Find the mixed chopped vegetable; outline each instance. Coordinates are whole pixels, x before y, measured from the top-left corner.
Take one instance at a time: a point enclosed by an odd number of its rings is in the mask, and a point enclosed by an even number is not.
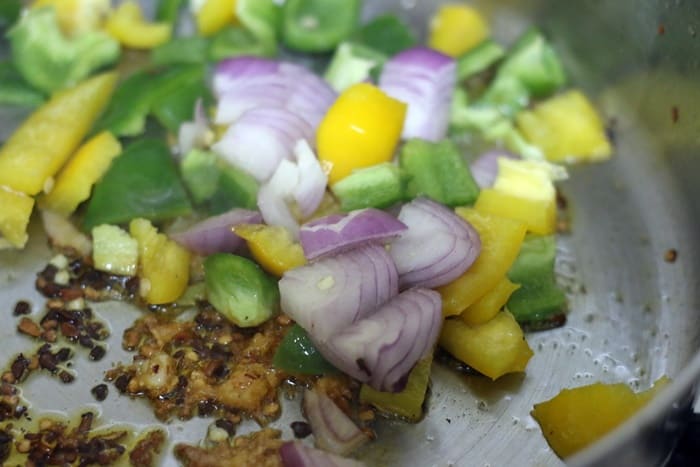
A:
[[[113,8],[108,0],[36,0],[23,15],[3,2],[0,18],[13,55],[0,82],[0,103],[38,107],[0,149],[0,248],[24,248],[31,211],[40,210],[49,235],[86,236],[87,247],[73,248],[99,271],[138,279],[141,302],[150,306],[205,302],[236,327],[255,328],[280,315],[295,322],[276,346],[271,364],[290,378],[311,378],[302,403],[320,452],[298,442],[282,444],[278,451],[284,465],[356,465],[342,458],[371,439],[342,407],[312,383],[317,376],[347,374],[357,386],[359,402],[414,423],[421,419],[433,355],[442,350],[490,379],[525,371],[532,352],[522,331],[562,324],[568,303],[554,273],[558,215],[556,182],[567,177],[566,163],[607,160],[613,152],[596,109],[580,90],[566,88],[567,77],[555,51],[541,31],[529,29],[511,46],[495,42],[485,17],[463,3],[442,6],[431,20],[427,44],[421,46],[411,27],[394,14],[359,23],[362,1],[274,0],[161,0],[154,18],[147,17],[137,2],[126,1]],[[574,451],[569,440],[549,440],[562,457]],[[552,401],[535,407],[535,418],[546,424]],[[194,26],[190,35],[174,34],[183,18]]]

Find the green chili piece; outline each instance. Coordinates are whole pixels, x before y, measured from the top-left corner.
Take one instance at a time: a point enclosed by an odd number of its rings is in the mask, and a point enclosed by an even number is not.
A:
[[[168,42],[154,49],[151,54],[151,60],[154,65],[159,66],[178,64],[201,64],[207,62],[207,55],[210,45],[210,41],[205,38],[197,36],[191,36],[189,37],[182,37],[174,38]]]
[[[359,17],[361,2],[357,0],[287,0],[283,7],[283,21],[282,38],[284,43],[291,49],[304,52],[324,52],[333,50],[338,44],[348,37],[355,28]]]
[[[123,224],[134,218],[141,217],[154,221],[158,221],[189,214],[191,210],[191,205],[180,179],[174,162],[166,143],[155,139],[142,139],[129,145],[119,157],[115,159],[106,174],[96,185],[89,201],[83,223],[83,227],[87,231],[100,224]]]
[[[219,61],[226,58],[245,55],[260,56],[273,56],[277,49],[270,46],[268,42],[257,37],[249,30],[241,27],[231,26],[223,29],[216,34],[212,39],[207,51],[208,60]]]
[[[316,375],[331,374],[338,373],[338,370],[332,365],[322,356],[313,343],[304,329],[295,323],[287,332],[285,336],[282,340],[273,358],[273,366],[293,374]]]

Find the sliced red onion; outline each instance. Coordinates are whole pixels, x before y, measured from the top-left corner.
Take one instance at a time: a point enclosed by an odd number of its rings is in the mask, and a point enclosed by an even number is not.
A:
[[[308,389],[304,391],[303,407],[305,415],[312,429],[317,447],[338,455],[347,455],[369,440],[366,434],[324,393]]]
[[[194,225],[185,231],[171,234],[171,238],[189,250],[202,256],[220,252],[234,252],[243,245],[244,240],[232,232],[232,227],[241,224],[257,224],[262,222],[262,218],[259,212],[237,208],[219,215],[206,219]]]
[[[377,309],[381,305],[398,293],[398,276],[395,265],[384,247],[374,244],[367,244],[337,255],[321,259],[312,264],[304,266],[285,272],[279,283],[282,310],[307,331],[316,342],[323,342],[339,331]]]
[[[498,159],[501,157],[516,159],[519,157],[505,150],[497,149],[493,149],[482,154],[470,164],[470,169],[474,179],[480,188],[488,188],[492,186],[498,174]]]
[[[205,148],[213,141],[213,134],[209,126],[209,122],[203,104],[202,99],[198,99],[195,106],[194,117],[193,121],[185,122],[179,126],[178,135],[178,146],[179,154],[183,156],[195,148]]]
[[[68,218],[48,210],[40,210],[43,227],[53,246],[72,249],[84,257],[89,256],[92,250],[92,243],[89,237],[78,230]]]
[[[335,455],[322,450],[309,447],[298,441],[288,441],[281,446],[279,451],[282,459],[282,463],[284,467],[366,467],[364,463],[354,459],[346,458]]]
[[[283,226],[287,228],[296,238],[299,227],[298,221],[291,212],[288,202],[299,182],[299,169],[294,163],[288,160],[282,160],[278,166],[270,180],[260,187],[257,198],[258,207],[264,220],[268,225]]]
[[[379,82],[380,88],[390,96],[408,104],[407,114],[402,133],[403,138],[420,138],[432,141],[438,141],[444,138],[447,132],[452,95],[456,81],[456,64],[452,58],[434,50],[424,47],[416,47],[401,52],[393,57],[384,65]]]
[[[247,111],[228,129],[222,139],[213,145],[212,149],[230,163],[245,171],[261,182],[270,178],[282,159],[293,159],[293,149],[296,142],[301,139],[313,140],[313,129],[302,119],[295,114],[282,108],[256,108]]]
[[[294,150],[299,176],[298,183],[293,192],[293,195],[303,219],[312,215],[316,210],[320,204],[324,196],[328,179],[327,175],[323,170],[316,156],[306,140],[299,140],[295,145]]]
[[[383,211],[372,208],[353,211],[346,215],[333,215],[318,219],[303,225],[300,230],[299,237],[305,255],[308,260],[313,260],[325,255],[333,254],[350,249],[358,245],[371,241],[382,242],[395,237],[405,231],[408,227],[393,216]]]
[[[475,229],[451,210],[436,202],[423,198],[419,198],[401,207],[398,219],[408,226],[408,230],[392,243],[390,252],[399,272],[399,283],[402,288],[417,286],[428,287],[437,287],[448,283],[456,279],[470,267],[479,255],[481,247],[479,236]]]
[[[284,62],[278,62],[250,57],[243,57],[226,60],[217,66],[214,76],[214,92],[220,99],[215,120],[219,124],[231,124],[247,110],[260,107],[283,107],[305,120],[314,129],[337,96],[335,92],[325,81],[303,66]]]
[[[408,375],[418,361],[429,353],[437,341],[442,321],[442,307],[440,294],[430,289],[414,288],[403,292],[384,305],[376,312],[344,328],[325,342],[317,344],[324,357],[339,369],[358,380],[380,391],[393,392],[401,391],[405,387]]]

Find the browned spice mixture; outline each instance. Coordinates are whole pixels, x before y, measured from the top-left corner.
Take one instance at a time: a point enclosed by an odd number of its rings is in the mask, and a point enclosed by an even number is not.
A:
[[[266,428],[251,434],[234,438],[232,442],[226,440],[215,444],[209,448],[204,448],[181,444],[175,447],[175,454],[184,465],[190,467],[223,467],[232,466],[281,467],[282,463],[279,453],[279,449],[284,442],[280,439],[281,432],[274,429]]]
[[[672,248],[667,250],[664,255],[664,259],[666,262],[673,263],[676,261],[678,254],[677,250]]]
[[[154,465],[158,455],[161,453],[162,446],[166,439],[165,434],[160,430],[153,430],[148,433],[138,441],[136,445],[129,454],[130,464],[135,467],[148,467]]]
[[[130,395],[146,397],[151,403],[158,418],[164,421],[174,416],[186,420],[196,415],[205,416],[215,414],[236,424],[244,416],[253,418],[263,425],[279,415],[280,407],[276,391],[287,375],[272,367],[272,357],[291,320],[281,315],[254,329],[244,329],[234,326],[208,305],[203,304],[194,320],[181,322],[156,314],[149,314],[136,321],[133,326],[125,331],[122,344],[125,349],[138,352],[132,364],[119,366],[107,373],[107,379],[114,382],[117,389]]]

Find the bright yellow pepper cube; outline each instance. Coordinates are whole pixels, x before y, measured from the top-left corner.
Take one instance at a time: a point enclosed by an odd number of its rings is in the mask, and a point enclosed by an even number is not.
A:
[[[39,200],[40,207],[51,210],[62,215],[67,216],[74,212],[80,203],[89,198],[92,187],[104,174],[110,166],[112,160],[121,153],[122,149],[120,142],[108,131],[104,131],[84,143],[57,176],[55,184],[50,192]]]
[[[196,19],[197,29],[202,36],[209,37],[235,21],[235,0],[207,0],[196,13]]]
[[[470,50],[489,37],[490,31],[488,23],[476,9],[463,4],[446,4],[439,9],[431,21],[428,43],[430,47],[453,57],[457,57]]]
[[[375,86],[367,83],[360,83],[350,87],[344,91],[330,108],[319,126],[317,133],[318,158],[329,171],[329,183],[333,184],[350,174],[354,170],[390,161],[392,159],[402,131],[407,105],[388,96]]]
[[[556,200],[541,200],[519,197],[493,189],[483,189],[480,193],[474,206],[479,212],[486,213],[523,222],[527,227],[527,231],[542,235],[550,235],[556,231]]]
[[[472,225],[478,233],[481,241],[481,251],[479,256],[469,269],[461,276],[451,283],[437,289],[442,296],[444,316],[458,315],[495,287],[505,276],[518,255],[527,230],[525,224],[521,222],[480,212],[472,208],[457,208],[455,212]]]
[[[170,39],[172,32],[172,27],[169,23],[147,22],[144,18],[141,8],[137,2],[130,0],[121,4],[108,19],[105,25],[105,31],[124,46],[134,49],[151,49],[160,45],[166,42]]]
[[[23,248],[28,239],[27,228],[34,204],[34,199],[20,192],[16,191],[4,186],[0,186],[0,249],[9,248]]]
[[[32,114],[10,137],[0,150],[0,184],[30,195],[35,195],[43,189],[47,181],[56,174],[76,149],[108,102],[116,85],[118,74],[111,72],[95,76],[71,88],[58,92],[46,103]]]
[[[298,242],[294,242],[292,236],[286,228],[281,226],[271,226],[260,224],[244,224],[233,227],[234,233],[245,240],[256,262],[267,272],[280,277],[288,270],[304,265],[306,261],[302,247]]]
[[[634,393],[628,385],[622,383],[609,385],[600,383],[569,389],[565,389],[552,399],[535,405],[531,415],[538,422],[547,441],[558,456],[566,458],[593,443],[618,426],[649,402],[668,382],[667,377],[662,377],[647,391]]]
[[[507,302],[513,292],[521,286],[512,282],[505,276],[497,285],[473,304],[468,307],[460,314],[461,319],[468,325],[478,325],[493,319]]]
[[[439,340],[439,345],[455,357],[481,373],[494,380],[508,373],[524,372],[528,362],[533,354],[518,323],[510,313],[503,311],[486,323],[476,326],[470,326],[459,319],[449,319],[445,321]]]
[[[532,110],[520,112],[516,117],[518,127],[528,141],[543,150],[547,159],[553,162],[598,161],[607,159],[611,156],[612,148],[606,136],[602,120],[588,99],[579,90],[573,90],[553,97],[539,104]]]
[[[147,220],[142,218],[137,218],[132,220],[129,226],[129,234],[138,241],[139,267],[139,276],[141,283],[141,293],[148,304],[162,304],[174,302],[183,294],[189,282],[190,253],[185,249],[162,233],[158,233],[157,229]]]

